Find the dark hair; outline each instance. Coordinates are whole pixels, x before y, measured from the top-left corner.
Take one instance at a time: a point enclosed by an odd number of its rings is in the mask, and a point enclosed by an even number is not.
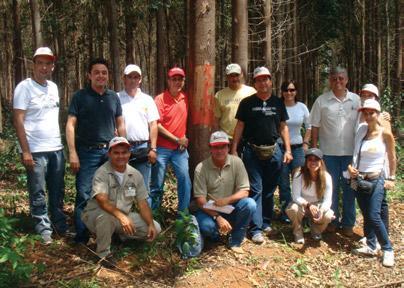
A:
[[[318,177],[316,182],[315,180],[315,188],[316,194],[318,199],[322,199],[325,193],[326,187],[326,167],[324,161],[320,159],[321,165],[318,171]],[[307,167],[308,157],[306,157],[305,161],[304,166],[300,167],[300,171],[296,170],[293,177],[297,177],[301,175],[303,180],[303,186],[307,189],[309,188],[312,183],[312,181],[309,169]]]
[[[298,87],[295,80],[290,79],[285,81],[281,84],[281,98],[284,101],[283,93],[282,92],[287,92],[288,88],[289,85],[292,84],[295,86],[296,92],[298,88]],[[299,101],[299,98],[297,93],[295,96],[295,102]]]
[[[107,60],[103,58],[95,58],[97,59],[92,59],[89,64],[88,69],[88,73],[91,73],[91,71],[94,65],[99,64],[105,65],[107,68],[108,69],[109,69]]]

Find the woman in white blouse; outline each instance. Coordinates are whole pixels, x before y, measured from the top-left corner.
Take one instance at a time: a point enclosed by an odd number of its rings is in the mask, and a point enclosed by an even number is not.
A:
[[[332,198],[332,181],[331,177],[327,171],[323,159],[323,154],[321,150],[316,148],[311,148],[306,151],[305,156],[305,162],[303,167],[294,173],[292,184],[292,201],[287,208],[286,212],[292,223],[293,232],[296,243],[304,244],[302,221],[305,216],[310,220],[311,232],[312,238],[317,241],[321,240],[321,234],[334,217],[334,212],[330,209]]]

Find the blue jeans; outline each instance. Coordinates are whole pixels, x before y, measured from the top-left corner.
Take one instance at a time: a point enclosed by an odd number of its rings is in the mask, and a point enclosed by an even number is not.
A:
[[[178,149],[170,149],[159,147],[157,149],[157,162],[152,166],[150,192],[150,202],[152,210],[156,210],[160,207],[164,190],[164,184],[167,167],[169,163],[172,165],[177,181],[178,205],[178,211],[183,211],[189,207],[191,191],[191,182],[189,174],[189,167],[188,163],[189,155],[186,150],[182,151]]]
[[[232,225],[232,230],[230,234],[229,243],[229,247],[240,246],[246,234],[246,232],[252,216],[256,210],[256,205],[255,201],[251,198],[243,198],[237,202],[232,204],[235,208],[231,214],[220,213],[220,215],[228,221]],[[217,224],[213,218],[202,210],[198,210],[195,214],[202,235],[214,241],[218,241],[220,237]]]
[[[136,169],[142,174],[147,191],[150,191],[150,186],[151,168],[151,164],[147,161],[146,161],[142,163],[136,163],[132,165],[135,169]],[[131,144],[130,150],[131,152],[135,152],[140,149],[142,148],[146,148],[148,147],[148,143],[144,143],[136,146],[132,145]]]
[[[328,172],[332,178],[333,189],[332,198],[332,204],[331,208],[335,214],[335,219],[332,223],[337,227],[341,226],[346,228],[350,228],[354,226],[356,218],[355,203],[355,193],[350,187],[346,179],[342,175],[343,171],[347,170],[348,165],[351,164],[352,156],[334,156],[324,155],[324,160]],[[339,202],[339,193],[341,187],[343,192],[342,195],[342,217],[340,221]]]
[[[58,151],[31,153],[34,161],[34,166],[32,170],[27,170],[27,186],[29,194],[29,199],[31,215],[34,220],[35,229],[36,233],[43,235],[52,235],[52,225],[58,233],[63,233],[67,230],[66,217],[63,212],[64,190],[65,159],[63,150]],[[48,192],[49,210],[51,218],[49,220],[45,192],[46,188]]]
[[[250,197],[256,201],[257,207],[255,213],[253,214],[250,226],[249,233],[252,236],[262,232],[262,230],[271,225],[271,221],[273,214],[274,201],[273,200],[273,195],[278,182],[278,178],[280,174],[282,161],[282,152],[279,145],[277,144],[271,159],[267,160],[259,160],[249,144],[246,144],[243,153],[243,161],[249,177],[250,185]]]
[[[291,196],[290,175],[293,170],[298,167],[302,167],[305,161],[305,157],[303,147],[299,147],[297,148],[292,148],[291,153],[292,151],[293,160],[288,164],[282,163],[281,173],[279,179],[278,186],[279,184],[279,199],[281,207],[282,214],[285,215],[286,206],[287,207],[291,201],[292,197]],[[283,155],[285,151],[282,145],[281,147],[282,155]]]
[[[87,242],[89,237],[88,235],[88,231],[84,223],[82,222],[81,217],[82,212],[86,206],[89,199],[90,199],[92,190],[92,183],[93,177],[96,171],[100,166],[106,162],[107,158],[107,148],[98,149],[91,149],[84,147],[78,147],[78,155],[80,163],[80,168],[76,176],[76,194],[74,216],[74,220],[76,232],[75,242]]]
[[[384,183],[383,177],[379,177],[381,178],[369,181],[375,184],[375,188],[372,194],[367,194],[356,192],[358,204],[362,212],[364,219],[364,234],[367,239],[367,244],[370,248],[375,249],[376,247],[376,237],[379,242],[381,246],[383,251],[391,251],[392,247],[391,243],[389,239],[387,228],[381,216],[382,203],[385,196]]]

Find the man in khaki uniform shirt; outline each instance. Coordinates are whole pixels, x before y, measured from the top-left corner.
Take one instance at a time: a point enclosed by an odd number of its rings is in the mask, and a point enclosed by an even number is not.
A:
[[[195,213],[200,229],[202,235],[214,241],[220,240],[220,234],[229,234],[228,244],[231,250],[237,253],[243,253],[241,244],[245,236],[252,215],[256,209],[256,204],[254,200],[248,197],[249,191],[249,185],[248,176],[242,161],[239,157],[228,154],[229,150],[229,139],[227,135],[224,131],[217,131],[212,134],[210,140],[210,150],[211,156],[197,165],[194,176],[194,194],[199,210]],[[234,210],[229,214],[210,209],[204,207],[208,200],[214,201],[214,205],[219,208],[228,205],[234,206]]]
[[[135,169],[127,164],[130,156],[130,144],[124,137],[115,137],[110,141],[108,155],[110,159],[96,171],[93,181],[92,196],[82,214],[82,220],[90,231],[96,235],[97,248],[96,253],[101,260],[101,264],[109,268],[113,268],[115,264],[110,251],[111,238],[113,233],[117,233],[122,240],[131,239],[144,239],[152,242],[161,231],[160,225],[153,219],[151,210],[147,203],[148,193],[144,184],[142,175]],[[138,213],[131,212],[134,203],[137,203]]]

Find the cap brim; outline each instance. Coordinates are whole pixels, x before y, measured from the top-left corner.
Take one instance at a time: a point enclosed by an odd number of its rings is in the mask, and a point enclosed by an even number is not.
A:
[[[228,142],[216,142],[208,144],[211,146],[216,146],[227,145],[231,144]]]
[[[119,145],[123,145],[129,148],[131,145],[129,143],[123,142],[118,142],[120,143],[116,143],[110,146],[109,146],[108,150],[112,149],[112,148],[117,146]]]
[[[265,74],[259,74],[255,76],[254,77],[255,80],[256,78],[266,76],[272,78],[271,74],[263,73]]]
[[[360,112],[364,110],[373,110],[379,112],[381,111],[377,109],[372,107],[362,107],[358,109],[358,112]]]

